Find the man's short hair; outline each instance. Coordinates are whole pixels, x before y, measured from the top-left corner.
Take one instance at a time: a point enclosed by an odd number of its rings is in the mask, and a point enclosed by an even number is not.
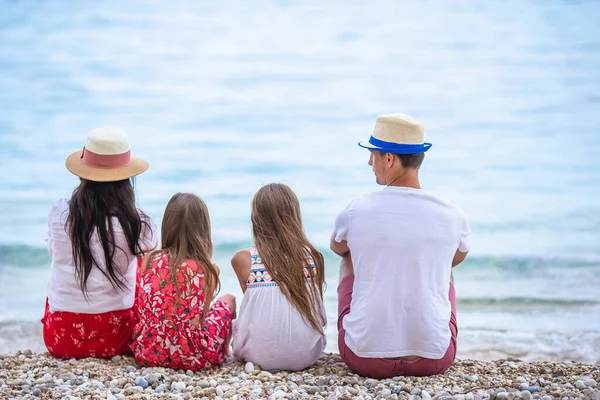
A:
[[[395,154],[400,160],[403,167],[407,169],[419,169],[425,157],[425,153],[420,153],[416,154]]]
[[[392,154],[399,159],[403,168],[410,169],[419,169],[425,157],[425,153],[420,153],[416,154]],[[381,152],[382,156],[386,154],[385,152]]]

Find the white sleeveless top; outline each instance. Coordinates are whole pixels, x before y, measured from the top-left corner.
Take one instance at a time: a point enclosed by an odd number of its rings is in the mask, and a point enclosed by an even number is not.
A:
[[[302,370],[312,365],[321,356],[326,345],[326,337],[321,335],[306,323],[299,312],[285,297],[263,264],[255,246],[251,248],[251,271],[246,283],[247,288],[242,302],[238,319],[234,321],[232,345],[235,358],[239,360],[248,361],[258,365],[264,370]],[[313,259],[309,256],[307,263],[316,272]]]

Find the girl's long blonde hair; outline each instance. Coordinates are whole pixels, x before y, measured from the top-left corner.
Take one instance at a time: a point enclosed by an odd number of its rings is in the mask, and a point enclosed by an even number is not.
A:
[[[209,304],[220,289],[220,283],[216,267],[212,262],[213,248],[211,237],[211,227],[208,209],[203,200],[194,194],[186,193],[175,193],[168,203],[163,217],[161,231],[161,251],[165,251],[168,255],[171,282],[176,286],[177,296],[180,297],[181,290],[177,280],[177,273],[185,259],[194,260],[204,274],[205,290],[206,294],[205,305],[205,314]],[[183,273],[187,283],[194,277]]]
[[[308,325],[320,333],[324,335],[323,327],[325,323],[323,309],[324,263],[323,256],[308,240],[303,230],[299,201],[294,192],[284,184],[273,183],[263,186],[253,197],[251,218],[253,230],[254,242],[265,266],[287,299],[300,313]],[[308,256],[313,257],[316,273],[308,263]],[[308,272],[308,279],[304,272]]]

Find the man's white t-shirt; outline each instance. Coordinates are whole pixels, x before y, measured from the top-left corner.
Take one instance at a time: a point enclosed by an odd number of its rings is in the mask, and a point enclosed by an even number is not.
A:
[[[468,219],[456,206],[420,189],[388,186],[383,189],[354,200],[337,216],[335,223],[335,241],[340,242],[346,240],[350,250],[355,276],[350,313],[343,318],[346,345],[358,356],[368,358],[391,358],[407,356],[418,356],[431,359],[441,359],[449,347],[451,336],[449,325],[451,310],[449,297],[452,263],[456,251],[466,252],[470,249],[468,240],[470,229]]]

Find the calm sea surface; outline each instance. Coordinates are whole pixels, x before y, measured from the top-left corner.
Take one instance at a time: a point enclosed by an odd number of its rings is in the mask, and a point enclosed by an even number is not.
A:
[[[251,197],[261,185],[274,181],[289,184],[300,197],[306,230],[311,240],[325,252],[336,214],[354,197],[377,189],[366,152],[355,144],[369,136],[378,113],[405,112],[423,121],[431,147],[421,171],[423,188],[459,204],[471,219],[473,249],[467,262],[455,271],[459,308],[459,357],[488,359],[509,356],[532,359],[600,361],[600,71],[600,1],[493,2],[478,3],[405,1],[355,2],[165,2],[49,2],[0,0],[0,353],[27,348],[42,351],[38,319],[42,316],[49,262],[44,242],[48,209],[55,198],[68,197],[78,182],[63,166],[67,154],[82,147],[88,130],[101,126],[118,126],[130,135],[134,153],[150,161],[151,168],[137,180],[138,205],[159,223],[168,198],[177,191],[191,191],[203,197],[210,208],[218,264],[223,272],[223,291],[241,295],[228,263],[233,253],[251,243],[249,216]],[[335,319],[338,258],[326,252],[329,351],[336,351]]]

